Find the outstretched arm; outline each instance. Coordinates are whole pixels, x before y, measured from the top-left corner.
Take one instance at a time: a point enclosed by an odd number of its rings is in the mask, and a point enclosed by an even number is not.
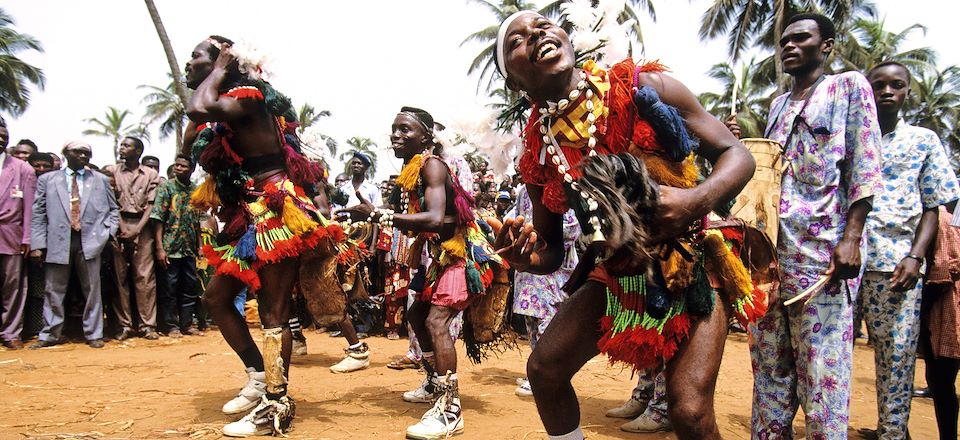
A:
[[[447,203],[453,203],[452,199],[447,201],[447,190],[446,183],[449,176],[448,168],[440,159],[430,158],[425,162],[421,171],[422,182],[425,186],[424,195],[426,210],[418,213],[408,214],[395,214],[393,218],[394,227],[415,232],[440,232],[446,210]],[[358,205],[337,211],[348,215],[354,221],[366,221],[376,207],[358,192],[357,196],[362,202]],[[374,222],[379,221],[379,216],[375,215]]]
[[[677,80],[661,73],[648,72],[640,74],[638,85],[645,85],[654,88],[664,102],[674,107],[679,111],[692,135],[700,139],[699,154],[712,163],[712,173],[699,185],[691,189],[679,189],[661,186],[657,224],[662,226],[658,234],[659,238],[671,237],[685,230],[693,222],[735,197],[751,178],[755,169],[755,163],[753,157],[724,124],[705,110],[699,103],[693,93]]]

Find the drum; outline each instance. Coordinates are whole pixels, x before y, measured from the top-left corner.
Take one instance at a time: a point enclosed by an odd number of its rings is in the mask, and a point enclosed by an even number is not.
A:
[[[745,138],[740,140],[752,154],[756,162],[756,170],[753,177],[748,183],[737,198],[731,211],[732,215],[765,232],[773,243],[777,243],[782,170],[782,148],[780,144],[770,139],[756,138]]]

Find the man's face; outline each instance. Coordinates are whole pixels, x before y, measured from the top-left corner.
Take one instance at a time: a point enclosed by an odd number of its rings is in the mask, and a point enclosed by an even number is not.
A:
[[[177,158],[173,166],[173,173],[176,178],[184,182],[189,181],[190,177],[194,171],[189,160],[182,158]]]
[[[877,108],[879,114],[884,115],[898,114],[904,103],[909,91],[909,74],[903,67],[896,65],[885,65],[871,71],[868,79],[874,91],[874,96]]]
[[[429,134],[423,125],[418,120],[411,116],[406,114],[398,114],[395,119],[391,127],[391,133],[390,137],[395,156],[398,158],[409,158],[424,151],[430,140]]]
[[[55,154],[51,153],[52,158],[53,162],[53,169],[60,169],[62,166],[62,161],[61,157]]]
[[[367,167],[365,163],[361,159],[357,158],[353,158],[350,163],[351,171],[354,175],[363,175],[366,173]]]
[[[15,157],[21,160],[26,161],[29,156],[35,151],[30,145],[24,144],[18,144],[10,149],[10,154]]]
[[[210,54],[213,47],[209,42],[204,41],[195,47],[191,54],[191,58],[185,65],[185,80],[189,89],[196,89],[211,72],[213,69],[213,64],[215,60],[211,58]]]
[[[339,187],[341,185],[347,180],[347,176],[343,174],[340,174],[336,176],[335,181],[335,186]]]
[[[784,72],[795,76],[812,70],[823,65],[827,55],[833,46],[834,40],[828,39],[824,41],[821,36],[817,21],[810,19],[805,19],[792,23],[786,27],[779,43],[781,50],[780,56]]]
[[[160,169],[160,165],[158,160],[154,159],[148,159],[144,161],[143,160],[142,165],[146,166],[155,170],[159,173]]]
[[[67,162],[68,167],[74,170],[79,170],[87,166],[92,155],[92,151],[89,147],[82,145],[74,146],[65,149],[63,153]]]
[[[9,135],[8,131],[6,127],[0,127],[0,152],[4,152],[8,144],[9,140]]]
[[[542,88],[563,73],[572,70],[575,66],[574,52],[567,33],[548,19],[536,13],[529,13],[516,18],[508,27],[503,41],[504,65],[508,75],[508,83],[512,83],[513,87],[528,91]]]
[[[52,162],[48,160],[35,160],[28,163],[34,168],[36,176],[38,177],[52,170],[53,166]]]
[[[142,153],[142,151],[132,139],[128,138],[125,138],[120,141],[118,151],[119,157],[122,162],[128,159],[132,159],[139,160]]]
[[[393,191],[396,186],[396,178],[392,178],[387,181],[386,188],[388,194],[393,192]]]

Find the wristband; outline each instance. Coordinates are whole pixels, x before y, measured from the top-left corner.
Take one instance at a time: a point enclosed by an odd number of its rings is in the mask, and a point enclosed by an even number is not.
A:
[[[917,261],[922,264],[924,260],[923,257],[918,256],[913,254],[909,254],[904,258],[908,258],[913,259]]]

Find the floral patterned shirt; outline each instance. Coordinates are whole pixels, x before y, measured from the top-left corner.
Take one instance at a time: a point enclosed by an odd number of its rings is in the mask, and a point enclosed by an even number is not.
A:
[[[514,295],[513,312],[519,314],[541,319],[546,319],[553,316],[559,303],[566,299],[567,295],[561,288],[570,277],[579,260],[576,251],[575,244],[581,233],[580,226],[572,209],[566,212],[563,217],[563,225],[565,258],[560,268],[556,272],[546,275],[540,275],[523,272],[516,272],[514,280]],[[533,206],[525,185],[520,185],[517,191],[517,200],[515,206],[505,214],[504,219],[522,216],[526,219],[533,219]]]
[[[194,190],[194,184],[184,185],[177,178],[165,182],[158,187],[155,201],[150,217],[163,225],[162,245],[169,258],[175,258],[196,257],[198,253],[201,213],[189,205],[191,195]]]
[[[893,131],[882,136],[882,163],[883,189],[877,193],[865,227],[865,251],[864,258],[867,271],[893,272],[900,261],[909,254],[918,225],[924,209],[934,208],[960,198],[960,189],[945,150],[938,136],[930,130],[910,125],[901,120]]]
[[[772,103],[767,132],[769,137],[784,146],[784,170],[782,179],[778,252],[783,273],[782,288],[786,296],[794,296],[817,281],[829,266],[834,248],[842,236],[848,210],[854,202],[872,196],[879,191],[881,182],[880,133],[872,89],[865,77],[857,72],[849,72],[837,75],[829,75],[815,88],[805,108],[803,101],[789,100],[789,93],[776,97]],[[838,288],[829,288],[824,292],[837,302],[846,300]]]

